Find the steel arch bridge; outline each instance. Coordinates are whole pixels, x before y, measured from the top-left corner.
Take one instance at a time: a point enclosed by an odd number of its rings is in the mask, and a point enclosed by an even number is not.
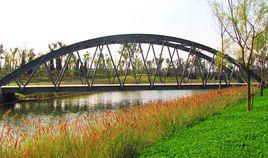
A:
[[[44,55],[32,61],[8,74],[0,80],[0,88],[3,93],[28,92],[26,93],[39,92],[66,91],[120,90],[153,89],[180,89],[203,88],[214,88],[218,86],[217,69],[214,61],[218,51],[207,46],[191,41],[179,38],[167,36],[150,34],[123,34],[119,35],[107,36],[92,39],[69,45]],[[226,63],[223,69],[223,85],[226,86],[241,84],[245,83],[244,78],[244,73],[245,69],[235,60],[228,55],[224,55],[224,59]],[[67,82],[66,79],[71,74],[75,74],[79,81],[78,83]],[[64,63],[56,70],[51,65],[59,58]],[[260,78],[253,72],[253,77],[256,81],[260,81]],[[91,58],[84,57],[87,52]],[[42,70],[46,77],[39,74]]]

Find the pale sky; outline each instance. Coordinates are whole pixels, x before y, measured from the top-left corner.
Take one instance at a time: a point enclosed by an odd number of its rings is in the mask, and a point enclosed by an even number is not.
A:
[[[0,44],[4,44],[5,47],[19,47],[34,48],[37,52],[48,50],[47,45],[52,42],[61,41],[66,44],[70,44],[93,38],[109,35],[129,33],[145,33],[166,35],[183,38],[207,45],[214,48],[218,48],[219,44],[219,37],[217,33],[217,27],[206,0],[41,0],[1,0],[0,13],[1,24],[0,25]]]

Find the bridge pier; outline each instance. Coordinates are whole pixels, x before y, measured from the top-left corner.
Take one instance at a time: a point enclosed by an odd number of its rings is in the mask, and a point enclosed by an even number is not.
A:
[[[2,93],[2,89],[0,87],[0,105],[14,102],[16,100],[15,93]]]

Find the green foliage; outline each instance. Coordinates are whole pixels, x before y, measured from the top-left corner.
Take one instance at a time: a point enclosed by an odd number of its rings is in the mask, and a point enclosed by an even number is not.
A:
[[[54,60],[52,60],[49,62],[49,66],[51,71],[54,71],[55,67],[58,72],[61,71],[62,67],[62,57],[59,57],[55,59],[56,64],[56,68],[54,65]],[[52,42],[54,43],[48,44],[48,47],[51,52],[52,51],[59,49],[65,46],[66,45],[59,41],[56,42]]]
[[[254,46],[257,52],[258,52],[266,45],[268,38],[266,36],[265,32],[261,33],[259,36],[258,35],[254,41]]]
[[[136,71],[136,69],[141,67],[141,63],[142,63],[140,58],[138,56],[140,50],[138,46],[138,44],[134,44],[130,43],[128,44],[122,44],[119,49],[118,52],[122,57],[120,61],[119,62],[119,69],[122,70],[127,68],[130,57],[131,57],[132,62],[136,63],[133,66],[136,68],[132,68]],[[131,65],[130,67],[132,67]]]
[[[215,65],[218,71],[220,71],[221,68],[226,65],[226,62],[223,62],[224,54],[221,52],[217,52],[216,54],[215,61]]]
[[[26,62],[27,50],[22,50],[20,54],[21,64],[20,66],[22,66],[26,64]]]
[[[142,153],[141,157],[268,157],[268,123],[267,125],[268,117],[267,113],[268,109],[268,96],[261,97],[256,95],[254,103],[254,110],[249,113],[244,110],[245,99],[241,104],[231,107],[219,114],[209,118],[202,122],[197,122],[194,126],[185,128],[178,128],[174,133],[150,147],[145,149]],[[268,89],[265,89],[265,93],[268,93]]]
[[[255,57],[264,61],[267,59],[268,47],[268,32],[261,32],[263,33],[259,34],[254,41],[254,47],[256,52],[255,56],[257,56]]]

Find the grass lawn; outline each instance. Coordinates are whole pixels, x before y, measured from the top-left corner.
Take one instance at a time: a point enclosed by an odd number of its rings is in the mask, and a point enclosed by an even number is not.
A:
[[[264,96],[260,98],[259,94],[256,95],[254,101],[254,109],[250,112],[246,112],[246,102],[245,100],[239,104],[228,108],[220,113],[209,118],[204,121],[200,121],[189,127],[178,129],[173,133],[149,147],[144,149],[139,157],[268,157],[268,91],[267,87],[264,91]]]

